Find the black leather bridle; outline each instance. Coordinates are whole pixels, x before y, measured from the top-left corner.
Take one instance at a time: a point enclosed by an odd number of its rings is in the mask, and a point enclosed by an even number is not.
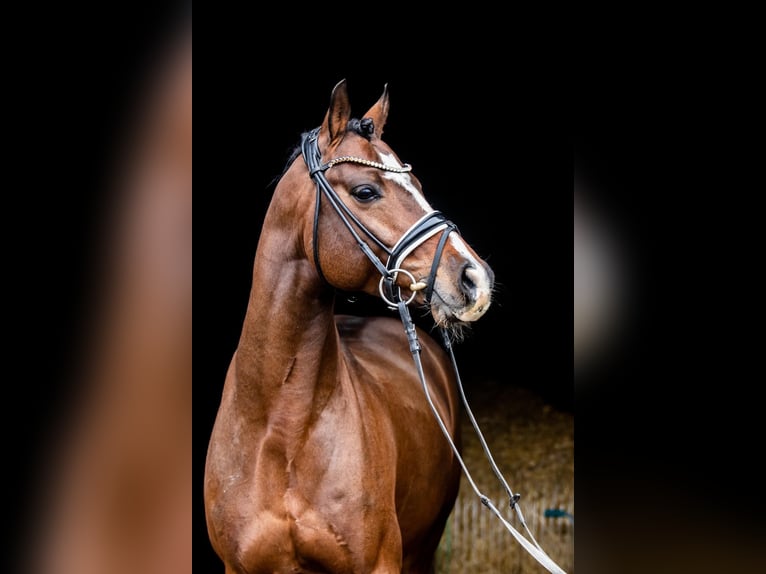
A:
[[[425,298],[428,303],[432,297],[438,265],[448,236],[453,231],[459,233],[456,225],[450,221],[438,210],[427,213],[408,229],[393,247],[389,248],[378,238],[352,213],[329,183],[324,172],[334,165],[345,162],[360,164],[398,173],[410,172],[411,168],[407,163],[401,168],[352,156],[344,156],[322,163],[318,142],[319,127],[302,135],[301,150],[311,177],[316,183],[317,190],[313,231],[313,252],[316,269],[321,278],[327,282],[321,269],[318,253],[318,227],[321,199],[323,194],[350,232],[363,252],[381,274],[380,289],[381,296],[390,306],[395,307],[402,300],[400,288],[394,288],[398,273],[403,273],[410,278],[413,286],[418,282],[411,273],[401,267],[404,260],[412,251],[431,237],[442,232],[426,284]],[[355,229],[354,225],[359,229],[388,256],[385,264],[377,257],[371,248]],[[408,304],[415,297],[416,289],[405,303]]]

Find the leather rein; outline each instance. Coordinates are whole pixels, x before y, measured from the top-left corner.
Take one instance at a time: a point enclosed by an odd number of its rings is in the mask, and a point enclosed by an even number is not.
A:
[[[438,265],[449,234],[453,231],[459,233],[456,225],[450,221],[439,211],[433,211],[423,216],[405,232],[391,249],[381,241],[352,213],[329,183],[323,172],[339,163],[355,163],[397,173],[411,172],[410,164],[397,167],[353,156],[342,156],[323,163],[318,145],[319,127],[302,135],[301,150],[311,177],[317,188],[313,230],[313,253],[316,269],[322,280],[327,282],[321,270],[318,253],[318,227],[321,199],[325,197],[353,236],[359,247],[381,274],[379,289],[380,295],[390,308],[399,310],[412,355],[429,405],[438,423],[472,488],[483,504],[493,512],[514,537],[541,565],[554,574],[566,574],[542,549],[530,531],[518,503],[521,494],[514,494],[496,464],[466,398],[455,358],[449,333],[445,328],[439,327],[445,347],[449,353],[463,404],[494,473],[502,484],[509,498],[509,507],[515,510],[518,519],[530,538],[531,542],[508,522],[489,498],[478,489],[432,399],[426,383],[420,355],[421,348],[414,323],[407,307],[419,290],[425,289],[425,301],[429,304],[433,293]],[[410,272],[400,267],[405,258],[420,245],[441,231],[440,237],[428,278],[424,285],[418,282]],[[395,285],[399,272],[411,279],[410,289],[412,293],[408,299],[402,299],[400,288]],[[385,264],[380,260],[352,225],[352,221],[368,238],[387,254],[387,260]]]

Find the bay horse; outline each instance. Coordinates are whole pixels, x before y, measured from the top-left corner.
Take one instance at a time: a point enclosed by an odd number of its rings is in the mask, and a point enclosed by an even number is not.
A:
[[[322,125],[306,133],[274,189],[255,254],[250,295],[239,341],[229,367],[208,448],[204,484],[204,500],[209,538],[227,573],[433,573],[434,557],[459,488],[461,467],[443,431],[447,430],[459,445],[460,406],[453,367],[444,348],[419,327],[415,328],[417,353],[422,359],[421,378],[412,355],[413,337],[396,317],[335,315],[336,292],[361,292],[381,298],[393,309],[410,303],[429,310],[436,326],[454,333],[483,316],[491,304],[494,278],[492,270],[461,237],[455,225],[428,205],[418,179],[381,138],[389,110],[388,86],[362,119],[352,118],[345,79],[334,87]],[[445,429],[441,429],[432,408],[436,409]]]

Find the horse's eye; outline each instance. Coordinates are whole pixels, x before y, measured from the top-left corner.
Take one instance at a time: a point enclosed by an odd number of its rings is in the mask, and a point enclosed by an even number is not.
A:
[[[367,186],[360,186],[351,190],[351,195],[358,201],[364,203],[370,202],[380,198],[380,193],[375,189],[371,187]]]

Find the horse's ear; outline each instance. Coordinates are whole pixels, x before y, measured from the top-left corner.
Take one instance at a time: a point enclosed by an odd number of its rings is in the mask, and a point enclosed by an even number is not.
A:
[[[330,105],[320,130],[320,135],[323,134],[327,137],[330,146],[334,145],[342,138],[346,131],[351,114],[347,88],[345,78],[335,85],[332,91]]]
[[[367,112],[363,117],[367,117],[373,120],[374,129],[377,136],[381,137],[387,119],[389,108],[389,98],[388,85],[387,82],[384,86],[383,92],[379,99]]]

